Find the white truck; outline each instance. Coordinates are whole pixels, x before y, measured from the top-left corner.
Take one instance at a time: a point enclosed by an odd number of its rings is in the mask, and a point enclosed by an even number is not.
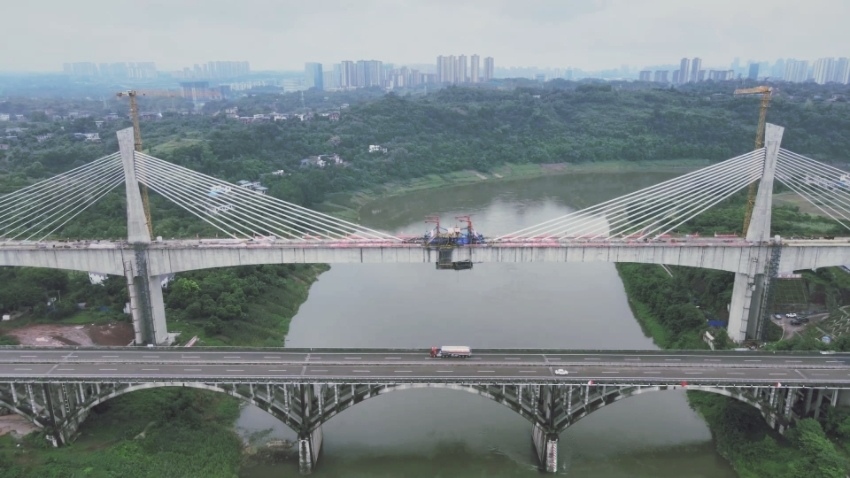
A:
[[[433,358],[467,358],[471,356],[471,349],[467,346],[442,346],[438,347],[431,347],[430,356]]]

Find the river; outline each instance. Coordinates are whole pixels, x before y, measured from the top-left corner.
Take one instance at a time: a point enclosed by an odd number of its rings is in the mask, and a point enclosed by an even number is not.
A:
[[[286,347],[427,347],[444,344],[465,344],[474,348],[655,349],[655,345],[642,332],[629,309],[623,286],[612,264],[478,264],[470,271],[438,271],[431,265],[335,265],[321,276],[290,326]],[[408,390],[372,398],[338,415],[324,425],[324,445],[314,477],[540,477],[531,444],[529,423],[506,407],[476,395],[446,390]],[[683,391],[668,391],[635,396],[606,407],[578,422],[560,435],[559,474],[585,478],[725,478],[737,475],[716,452],[707,425],[688,406]],[[552,176],[506,182],[489,181],[450,189],[428,190],[374,202],[362,210],[362,224],[382,230],[410,233],[425,232],[424,216],[439,213],[445,226],[455,224],[454,216],[472,214],[476,230],[490,237],[548,220],[568,212],[666,180],[675,175],[669,172],[589,173]],[[236,425],[245,434],[265,430],[264,436],[293,439],[295,434],[260,409],[246,407]],[[297,462],[244,468],[243,478],[267,478],[297,473]]]

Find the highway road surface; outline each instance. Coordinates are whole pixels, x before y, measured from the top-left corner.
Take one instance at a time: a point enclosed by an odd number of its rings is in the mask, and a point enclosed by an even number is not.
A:
[[[364,381],[373,380],[390,382],[423,381],[453,382],[466,381],[532,381],[540,383],[647,383],[699,383],[812,385],[821,384],[850,387],[850,354],[779,354],[756,352],[679,352],[671,353],[648,351],[620,352],[592,352],[574,351],[537,353],[505,350],[473,352],[473,357],[466,359],[447,359],[431,358],[426,350],[348,350],[156,348],[74,348],[0,347],[0,380],[139,380],[230,381],[253,380],[280,382],[294,380]],[[560,369],[568,371],[566,375],[555,374]]]

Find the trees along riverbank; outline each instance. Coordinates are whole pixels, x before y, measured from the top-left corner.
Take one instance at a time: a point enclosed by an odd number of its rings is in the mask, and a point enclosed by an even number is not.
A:
[[[802,476],[845,478],[850,455],[850,411],[840,410],[831,412],[824,426],[812,419],[803,420],[783,437],[772,432],[756,409],[731,398],[704,392],[688,392],[688,399],[692,407],[704,417],[715,439],[718,451],[729,461],[742,478],[794,478]],[[616,264],[633,311],[645,332],[663,349],[708,349],[701,337],[708,330],[717,340],[714,344],[719,348],[730,348],[734,346],[723,329],[712,329],[707,324],[707,319],[727,319],[726,306],[731,296],[733,273],[682,267],[668,267],[670,272],[656,265],[630,264]],[[743,208],[739,197],[704,214],[688,226],[689,230],[704,233],[734,231],[742,224]],[[774,208],[774,231],[779,234],[805,236],[832,226],[828,220],[799,213],[794,208]],[[775,349],[786,350],[827,349],[850,350],[850,337],[844,336],[828,346],[815,338],[818,332],[813,330],[807,335],[772,345]],[[820,282],[814,285],[834,295],[846,295],[850,279],[834,274],[835,268],[812,273]]]

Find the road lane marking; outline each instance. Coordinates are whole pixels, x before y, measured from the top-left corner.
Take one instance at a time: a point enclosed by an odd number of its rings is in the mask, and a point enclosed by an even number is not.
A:
[[[275,359],[280,358],[280,356],[263,356],[264,359]]]
[[[745,373],[741,372],[726,372],[730,375],[745,375]]]
[[[559,357],[550,357],[552,358],[547,358],[548,360],[553,361],[560,361],[563,359]]]
[[[19,357],[24,358],[36,358],[39,356],[35,355],[22,355]]]
[[[363,359],[360,357],[344,357],[345,360],[358,360]]]
[[[76,369],[70,368],[61,368],[57,369],[57,371],[73,371]]]
[[[159,358],[159,356],[157,355],[143,355],[143,358]]]
[[[119,358],[119,356],[115,355],[103,355],[102,358]]]
[[[367,370],[352,370],[353,373],[368,373],[371,371]]]
[[[229,369],[225,371],[228,372],[244,372],[244,370],[239,369],[235,369],[231,370]]]
[[[786,363],[800,363],[803,361],[799,360],[785,360]]]
[[[517,372],[522,373],[537,373],[537,371],[535,370],[520,370]]]
[[[183,355],[182,358],[191,359],[198,359],[201,357],[197,356],[189,356]]]
[[[478,373],[495,373],[495,371],[493,370],[479,370]]]
[[[453,373],[453,371],[451,370],[438,370],[435,372],[440,373]]]
[[[761,362],[761,360],[759,359],[745,359],[744,362]]]
[[[843,361],[835,360],[830,360],[826,361],[826,363],[840,363]]]
[[[239,359],[242,357],[238,356],[225,356],[222,358],[227,359]]]
[[[830,374],[824,373],[812,373],[813,376],[827,376]]]
[[[98,369],[101,371],[117,371],[117,369]]]
[[[30,371],[33,369],[29,368],[16,368],[13,370],[18,371]]]
[[[586,357],[583,359],[586,361],[595,361],[600,360],[600,358],[596,358]]]
[[[394,373],[412,373],[412,371],[410,370],[395,370]]]
[[[641,361],[641,359],[639,358],[625,358],[624,361]]]
[[[646,374],[659,375],[663,372],[657,371],[644,371],[643,373]]]
[[[199,372],[202,370],[200,369],[184,369],[184,371],[189,372]]]
[[[140,369],[143,371],[157,371],[160,369],[156,368],[152,368],[154,369],[148,368],[146,369]]]
[[[704,359],[704,361],[709,362],[720,362],[720,359]]]
[[[327,372],[327,370],[325,369],[320,369],[316,370],[311,370],[308,372]]]
[[[788,374],[786,373],[769,373],[769,375],[774,376],[784,376]]]
[[[401,360],[401,357],[397,357],[393,356],[394,357],[385,357],[385,360]]]
[[[678,362],[682,360],[680,359],[671,359],[667,358],[669,359],[665,359],[665,361],[670,362]]]
[[[615,371],[603,371],[600,373],[607,374],[618,374],[621,372]]]
[[[284,369],[270,369],[269,372],[285,372],[288,370]]]
[[[685,371],[682,373],[687,374],[701,374],[704,372],[698,371]]]

